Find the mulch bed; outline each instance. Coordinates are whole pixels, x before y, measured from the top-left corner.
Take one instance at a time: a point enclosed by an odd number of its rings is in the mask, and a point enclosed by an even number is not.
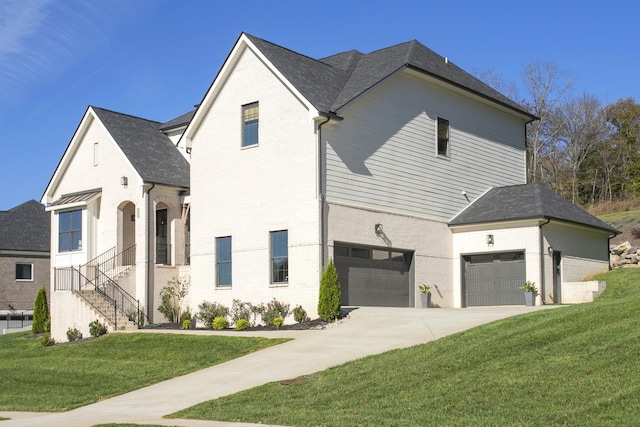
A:
[[[318,319],[292,324],[285,324],[279,328],[260,325],[245,329],[244,331],[266,331],[289,330],[304,330],[323,329],[326,327],[327,323],[319,319]],[[157,324],[150,324],[145,326],[144,329],[182,329],[180,323],[161,323]],[[206,328],[191,328],[189,329],[204,330]],[[229,328],[230,331],[236,331],[236,328]]]

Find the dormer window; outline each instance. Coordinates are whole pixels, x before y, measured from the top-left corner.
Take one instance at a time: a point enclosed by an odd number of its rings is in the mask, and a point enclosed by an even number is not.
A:
[[[258,132],[259,116],[259,105],[257,101],[253,103],[242,106],[242,119],[243,123],[242,136],[242,147],[246,147],[258,145],[259,136]]]

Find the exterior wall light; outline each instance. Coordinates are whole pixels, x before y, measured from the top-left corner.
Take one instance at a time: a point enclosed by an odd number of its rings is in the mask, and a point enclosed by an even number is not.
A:
[[[548,252],[549,256],[553,256],[554,252],[554,250],[550,245],[548,248]]]
[[[377,235],[381,235],[383,233],[383,229],[382,224],[378,223],[376,225],[375,223],[375,228],[374,228],[376,236]]]
[[[128,185],[128,178],[126,176],[122,176],[121,179],[121,184],[122,186],[127,187]]]
[[[494,235],[492,234],[488,234],[486,237],[486,239],[487,245],[492,246],[493,246],[494,242]]]

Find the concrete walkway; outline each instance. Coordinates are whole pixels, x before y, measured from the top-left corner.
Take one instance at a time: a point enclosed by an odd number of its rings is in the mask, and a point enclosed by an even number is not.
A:
[[[268,331],[253,335],[267,337],[292,337],[293,341],[256,352],[234,360],[64,413],[40,413],[0,412],[0,416],[12,419],[0,422],[0,427],[34,426],[43,425],[53,427],[90,426],[103,423],[122,423],[155,424],[175,426],[249,426],[253,424],[165,419],[161,416],[204,402],[270,382],[291,379],[316,372],[366,356],[424,343],[492,321],[528,312],[555,307],[551,306],[533,307],[510,306],[456,309],[428,309],[363,307],[351,311],[348,318],[321,330],[289,331]],[[148,330],[148,332],[216,334],[251,336],[246,332],[216,332],[210,331]]]

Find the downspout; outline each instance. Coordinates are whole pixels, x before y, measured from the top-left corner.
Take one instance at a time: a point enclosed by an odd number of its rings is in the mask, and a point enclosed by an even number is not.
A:
[[[545,297],[546,293],[545,276],[544,262],[546,254],[544,250],[544,238],[542,232],[542,227],[550,223],[551,219],[547,218],[545,223],[540,224],[539,228],[540,232],[540,274],[541,282],[540,286],[542,295],[542,304],[545,305],[546,301]]]
[[[607,245],[608,261],[608,266],[609,264],[608,270],[610,271],[612,270],[611,255],[611,239],[612,239],[617,236],[617,234],[613,234],[609,236]]]
[[[148,226],[147,235],[147,239],[145,252],[145,257],[147,269],[145,288],[145,299],[147,314],[147,319],[151,319],[152,311],[149,296],[150,280],[154,263],[152,263],[150,259],[151,249],[150,247],[152,239],[153,227],[151,227],[152,211],[153,206],[151,202],[150,195],[151,190],[155,187],[155,183],[152,183],[150,187],[146,190],[147,198],[147,228]]]
[[[318,146],[317,157],[317,175],[317,195],[320,206],[319,209],[319,227],[320,251],[319,255],[320,267],[320,275],[326,264],[325,253],[325,200],[323,190],[323,167],[322,156],[323,152],[322,147],[322,132],[321,127],[330,121],[331,117],[327,116],[325,120],[317,125],[318,136],[317,141]]]
[[[324,168],[322,160],[323,156],[322,143],[322,126],[324,125],[333,119],[339,121],[343,120],[343,118],[334,113],[320,113],[320,115],[326,117],[326,120],[317,124],[317,132],[318,136],[317,141],[318,148],[317,155],[317,196],[320,204],[319,213],[320,216],[319,221],[320,228],[319,232],[320,244],[320,251],[319,258],[321,271],[327,262],[325,255],[326,238],[325,231],[325,196],[323,192],[323,174]]]

